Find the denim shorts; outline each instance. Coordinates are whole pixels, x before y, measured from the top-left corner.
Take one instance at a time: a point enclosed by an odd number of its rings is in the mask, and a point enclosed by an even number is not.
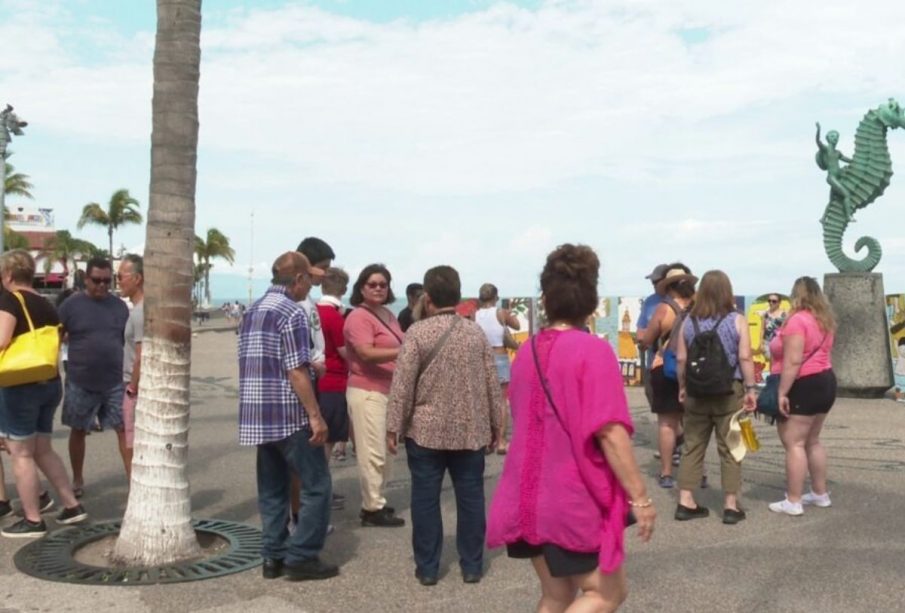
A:
[[[499,383],[509,383],[511,376],[511,363],[508,354],[504,355],[494,353],[494,358],[498,376]]]
[[[62,395],[61,379],[57,378],[50,381],[0,388],[0,436],[13,440],[25,440],[37,436],[52,436],[54,416]]]
[[[124,394],[124,385],[120,383],[106,390],[100,391],[93,391],[85,389],[67,379],[65,386],[65,392],[63,406],[62,423],[76,430],[92,430],[96,419],[102,427],[120,431],[124,428],[122,405]]]

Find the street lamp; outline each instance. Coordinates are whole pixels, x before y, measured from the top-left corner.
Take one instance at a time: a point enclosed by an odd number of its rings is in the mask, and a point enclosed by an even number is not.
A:
[[[12,135],[22,136],[23,132],[21,128],[27,126],[27,122],[21,121],[13,111],[13,107],[7,103],[6,108],[0,114],[0,209],[2,217],[0,221],[0,253],[4,252],[4,238],[2,230],[5,223],[5,191],[7,146],[11,140]]]

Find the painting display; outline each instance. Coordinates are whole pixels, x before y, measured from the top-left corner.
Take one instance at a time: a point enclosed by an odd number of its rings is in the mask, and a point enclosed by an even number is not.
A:
[[[895,386],[894,388],[895,400],[905,403],[905,294],[886,295],[887,315],[889,329]]]

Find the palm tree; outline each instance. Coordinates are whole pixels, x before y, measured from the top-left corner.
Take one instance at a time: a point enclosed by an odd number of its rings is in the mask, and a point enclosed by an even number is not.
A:
[[[234,250],[230,247],[229,238],[215,228],[210,228],[207,232],[207,239],[206,241],[200,237],[195,236],[195,254],[203,270],[205,299],[207,304],[211,303],[210,282],[209,274],[212,267],[211,260],[217,258],[222,258],[231,264],[234,262],[235,254]]]
[[[142,216],[138,209],[140,203],[131,196],[127,189],[120,189],[113,194],[105,210],[99,203],[90,203],[85,205],[77,225],[80,230],[87,224],[102,226],[106,228],[109,242],[109,253],[113,256],[113,238],[115,230],[126,224],[141,224],[143,220]]]
[[[45,266],[45,272],[49,272],[54,262],[58,261],[63,265],[64,276],[69,277],[69,263],[75,261],[80,257],[93,257],[98,252],[98,248],[93,244],[87,241],[73,237],[68,230],[57,230],[55,235],[47,239],[44,246]]]
[[[191,332],[196,175],[197,171],[199,64],[200,56],[201,0],[157,0],[157,31],[154,58],[150,194],[145,246],[145,333],[142,345],[142,372],[135,423],[134,457],[127,509],[112,557],[122,564],[150,566],[171,563],[201,554],[192,524],[189,485],[186,476],[190,400]]]
[[[19,196],[33,200],[33,196],[30,190],[34,187],[29,181],[29,176],[21,173],[16,172],[13,165],[4,161],[5,167],[5,191],[6,195],[12,195]],[[7,212],[4,209],[4,218]]]
[[[6,251],[14,249],[29,249],[29,242],[27,238],[21,234],[13,230],[4,224],[3,227],[3,250]]]

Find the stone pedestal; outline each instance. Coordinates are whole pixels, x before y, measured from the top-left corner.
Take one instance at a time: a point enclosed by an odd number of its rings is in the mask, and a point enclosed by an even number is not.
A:
[[[838,380],[838,394],[843,397],[866,398],[881,398],[894,384],[882,275],[877,273],[831,273],[824,276],[824,291],[835,312],[838,326],[832,357],[833,366]]]

